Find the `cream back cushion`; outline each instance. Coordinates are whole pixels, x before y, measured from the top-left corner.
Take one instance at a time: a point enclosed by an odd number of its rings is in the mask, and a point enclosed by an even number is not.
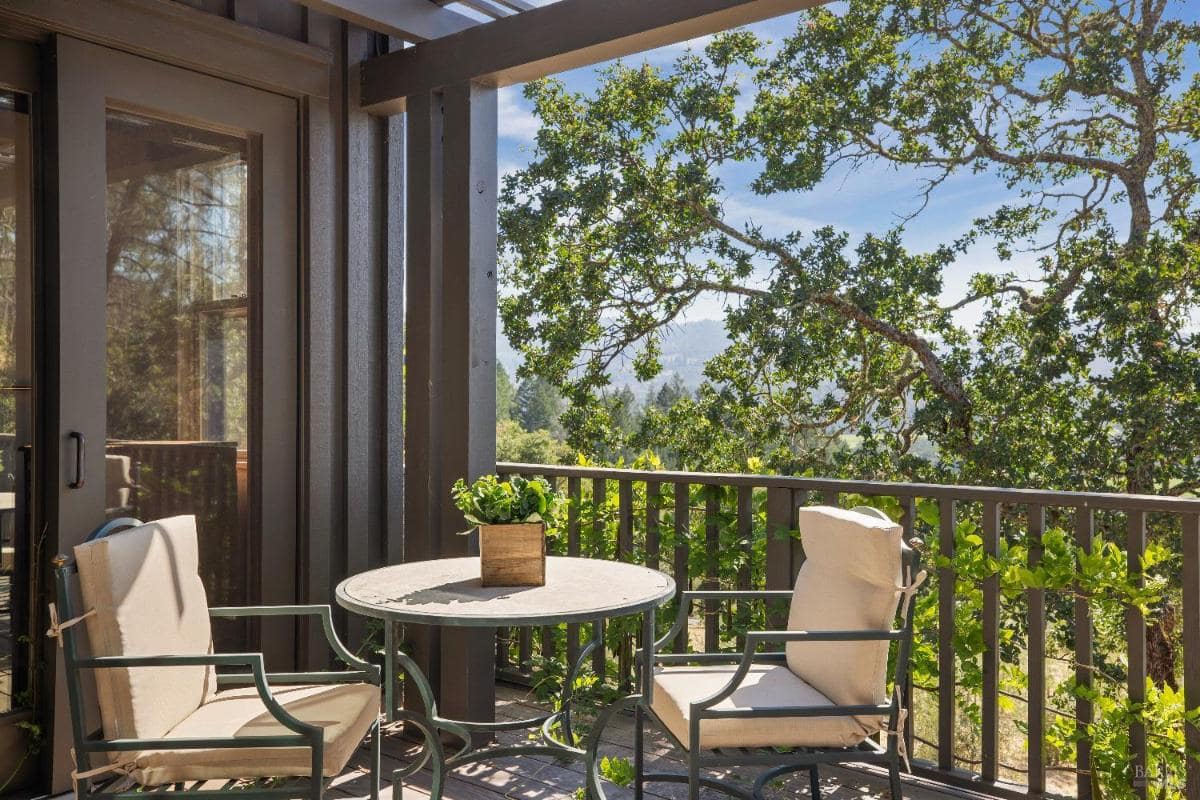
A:
[[[792,630],[887,630],[893,627],[899,599],[897,587],[901,585],[902,530],[897,524],[855,512],[824,506],[800,508],[798,528],[806,557],[799,571],[791,603],[788,626]],[[837,705],[886,703],[886,681],[889,641],[859,642],[796,642],[786,645],[787,666],[799,677]]]
[[[188,515],[153,521],[74,548],[84,608],[95,612],[86,622],[92,653],[98,656],[193,655],[211,652],[211,628],[205,590],[198,573],[198,548],[195,519]],[[94,670],[105,738],[160,738],[202,704],[216,690],[215,671],[211,666],[122,668]]]

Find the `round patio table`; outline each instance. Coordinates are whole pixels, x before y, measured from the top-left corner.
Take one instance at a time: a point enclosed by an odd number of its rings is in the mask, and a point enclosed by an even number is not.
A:
[[[431,800],[439,800],[447,771],[467,763],[507,756],[545,754],[580,760],[586,766],[587,787],[592,797],[603,800],[596,755],[603,727],[617,708],[633,702],[649,702],[653,660],[655,611],[675,594],[674,580],[661,572],[633,564],[585,558],[547,557],[545,585],[537,587],[482,587],[478,557],[467,557],[411,562],[376,569],[346,578],[336,588],[336,601],[346,610],[383,621],[385,662],[384,702],[387,721],[407,723],[420,731],[426,741],[422,756],[393,774],[393,796],[399,799],[403,780],[431,762],[433,770]],[[593,624],[593,636],[568,669],[556,710],[525,720],[494,722],[452,720],[439,716],[430,683],[413,659],[398,650],[395,634],[396,623],[470,628],[525,627],[584,622],[598,623],[608,618],[642,614],[642,640],[646,651],[639,665],[640,692],[607,707],[597,718],[584,747],[576,747],[572,729],[572,690],[577,674],[595,648],[603,646],[601,624]],[[475,748],[471,734],[541,728],[541,743]],[[402,668],[422,699],[424,712],[396,708],[397,667]],[[450,733],[462,743],[448,754],[441,733]],[[562,731],[561,739],[553,733],[556,724]]]

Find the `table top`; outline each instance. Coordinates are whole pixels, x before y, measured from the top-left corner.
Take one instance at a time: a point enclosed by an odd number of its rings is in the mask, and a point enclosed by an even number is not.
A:
[[[380,568],[349,577],[336,587],[336,600],[343,608],[367,616],[391,621],[462,627],[518,626],[580,622],[637,613],[660,606],[674,595],[676,585],[671,577],[643,566],[597,559],[547,557],[545,586],[535,587],[482,587],[478,557],[464,557],[412,562]]]

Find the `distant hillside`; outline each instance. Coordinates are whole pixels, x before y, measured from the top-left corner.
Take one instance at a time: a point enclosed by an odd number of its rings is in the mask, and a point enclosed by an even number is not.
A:
[[[688,388],[695,389],[703,380],[703,367],[708,360],[724,350],[728,344],[723,322],[716,320],[699,320],[675,325],[664,337],[661,345],[663,374],[648,384],[637,381],[630,364],[626,359],[615,365],[612,383],[613,387],[630,386],[640,397],[650,385],[657,386],[670,378],[672,373],[677,373]],[[497,341],[498,360],[510,374],[514,374],[520,363],[520,356],[500,332]]]

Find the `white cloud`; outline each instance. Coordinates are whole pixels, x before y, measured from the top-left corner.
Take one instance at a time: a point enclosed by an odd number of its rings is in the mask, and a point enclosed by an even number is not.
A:
[[[795,232],[810,232],[826,224],[788,209],[786,197],[760,198],[748,195],[732,195],[723,202],[726,220],[736,225],[750,223],[760,226],[767,235],[781,236]]]
[[[521,93],[521,86],[512,86],[499,89],[498,96],[499,136],[525,143],[532,144],[540,127],[540,122],[526,105]]]

